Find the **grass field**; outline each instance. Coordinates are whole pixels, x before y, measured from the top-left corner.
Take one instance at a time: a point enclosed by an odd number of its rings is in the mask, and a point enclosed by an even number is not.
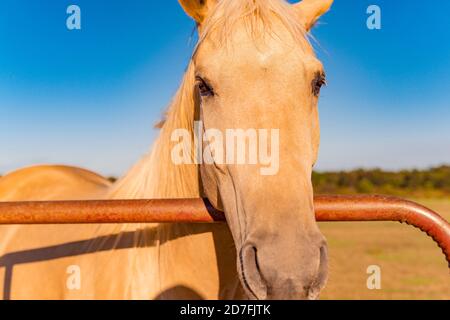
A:
[[[415,228],[397,223],[321,223],[320,226],[329,243],[330,269],[330,276],[328,285],[320,299],[450,299],[450,273],[445,258],[440,249],[428,236]],[[436,211],[450,221],[450,199],[411,199]],[[378,265],[381,269],[381,290],[368,290],[366,283],[369,276],[366,272],[369,265]]]

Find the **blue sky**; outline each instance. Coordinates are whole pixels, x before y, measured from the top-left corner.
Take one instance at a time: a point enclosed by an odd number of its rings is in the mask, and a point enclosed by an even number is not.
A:
[[[0,173],[35,163],[63,163],[86,167],[107,175],[120,175],[148,150],[157,132],[152,128],[178,86],[194,45],[192,39],[194,24],[182,11],[176,0],[162,1],[134,0],[123,1],[89,0],[1,0],[0,5]],[[336,0],[332,9],[312,32],[320,45],[316,45],[318,55],[325,65],[329,84],[323,91],[320,106],[322,126],[322,144],[318,169],[322,170],[379,167],[389,169],[424,167],[450,162],[450,34],[450,1],[425,2],[401,0],[394,1],[382,0]],[[72,4],[80,5],[82,13],[82,30],[69,31],[66,27],[66,8]],[[380,5],[382,12],[382,30],[369,30],[366,26],[366,8],[371,4]]]

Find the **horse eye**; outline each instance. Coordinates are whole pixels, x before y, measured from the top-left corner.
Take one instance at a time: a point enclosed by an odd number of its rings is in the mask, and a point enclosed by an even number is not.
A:
[[[207,97],[214,96],[214,91],[212,87],[203,79],[200,77],[196,77],[197,86],[201,97]]]
[[[322,72],[317,72],[313,81],[312,82],[312,91],[314,95],[314,96],[318,97],[320,93],[321,89],[323,85],[326,85],[326,81],[325,74]]]

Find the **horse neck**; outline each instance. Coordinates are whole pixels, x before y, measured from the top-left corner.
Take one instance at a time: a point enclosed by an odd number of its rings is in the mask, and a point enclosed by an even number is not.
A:
[[[195,100],[194,89],[195,76],[193,67],[191,63],[188,68],[181,85],[170,106],[166,115],[166,119],[158,137],[150,153],[142,159],[121,179],[112,187],[107,197],[111,199],[174,198],[196,198],[200,196],[198,166],[194,164],[178,165],[173,162],[171,156],[171,136],[173,131],[177,129],[184,129],[189,131],[193,138],[193,128],[195,116]],[[193,143],[188,147],[192,147]]]

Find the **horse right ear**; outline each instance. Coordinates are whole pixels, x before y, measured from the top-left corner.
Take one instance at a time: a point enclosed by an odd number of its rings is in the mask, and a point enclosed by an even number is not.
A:
[[[206,18],[211,10],[216,4],[218,0],[179,0],[180,5],[181,5],[186,13],[195,20],[200,25]]]
[[[302,0],[301,2],[294,4],[294,6],[300,14],[304,24],[306,30],[309,31],[314,25],[319,18],[329,10],[332,5],[333,0]]]

